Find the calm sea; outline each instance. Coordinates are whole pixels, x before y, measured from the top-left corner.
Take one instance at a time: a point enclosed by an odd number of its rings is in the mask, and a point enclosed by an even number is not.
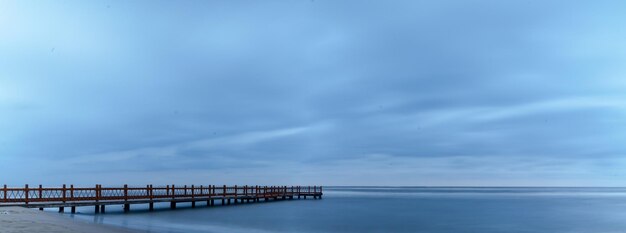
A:
[[[147,232],[229,232],[419,232],[442,233],[485,232],[553,233],[557,232],[578,233],[626,232],[626,188],[441,188],[419,187],[327,187],[322,200],[309,199],[227,206],[204,207],[203,203],[198,203],[199,208],[180,208],[169,211],[168,204],[156,205],[161,209],[149,213],[145,205],[132,205],[130,213],[124,214],[121,206],[107,206],[107,214],[94,215],[92,208],[78,208],[79,214],[63,214],[77,221],[83,221],[120,226]]]

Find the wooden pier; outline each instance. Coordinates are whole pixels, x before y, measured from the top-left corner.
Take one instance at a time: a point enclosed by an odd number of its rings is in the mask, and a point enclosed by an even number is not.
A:
[[[221,205],[226,205],[265,201],[308,198],[322,199],[322,186],[244,186],[186,185],[182,186],[170,185],[153,187],[151,184],[144,187],[130,187],[126,184],[122,187],[104,187],[100,184],[93,187],[76,187],[72,185],[52,188],[39,186],[35,187],[26,186],[17,188],[4,185],[0,191],[0,206],[16,206],[42,209],[47,208],[59,208],[59,212],[64,212],[66,207],[70,208],[72,214],[76,212],[76,207],[83,206],[94,206],[95,213],[105,213],[105,205],[122,205],[125,212],[130,211],[131,204],[149,204],[149,211],[154,210],[154,203],[169,202],[171,209],[175,209],[177,203],[190,202],[192,208],[196,207],[196,203],[203,203],[207,206],[214,206],[216,201],[221,202]]]

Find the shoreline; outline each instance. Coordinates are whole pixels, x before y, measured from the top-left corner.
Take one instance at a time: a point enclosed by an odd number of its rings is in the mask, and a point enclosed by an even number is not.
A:
[[[61,233],[136,233],[142,231],[137,231],[114,226],[92,223],[76,221],[49,213],[32,209],[20,207],[0,207],[0,224],[3,233],[17,233],[38,232]]]

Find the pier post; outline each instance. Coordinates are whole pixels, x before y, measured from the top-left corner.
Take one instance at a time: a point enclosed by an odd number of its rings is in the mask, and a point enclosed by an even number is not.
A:
[[[41,183],[39,186],[38,198],[41,199],[43,198],[43,189]]]
[[[216,205],[214,203],[214,199],[212,199],[210,200],[211,206],[212,206]]]
[[[192,203],[192,208],[195,208],[196,205],[194,204],[196,204],[195,199],[195,190],[194,192],[195,187],[192,183],[191,188],[191,193],[192,201],[191,205]]]
[[[64,207],[59,207],[58,213],[59,211],[59,213],[63,213],[64,211]]]
[[[7,192],[7,186],[5,183],[3,187],[3,191],[4,195],[3,196],[4,202],[7,202],[8,197]]]
[[[195,203],[196,205],[195,198],[195,190],[194,192],[195,187],[192,183],[191,187],[191,191],[192,203],[192,208],[195,208]]]
[[[149,205],[149,211],[153,211],[154,209],[154,202],[150,202]]]
[[[101,213],[105,213],[105,205],[100,205],[100,211]]]
[[[225,199],[221,199],[221,205],[225,205]]]
[[[95,191],[95,201],[98,202],[99,202],[100,196],[100,188],[101,188],[99,184],[96,184]]]
[[[170,208],[172,209],[176,209],[176,202],[172,201],[170,203]]]
[[[76,213],[76,206],[71,206],[71,213],[74,214]]]
[[[124,186],[124,201],[127,202],[128,200],[128,186],[126,183]],[[129,203],[125,203],[123,208],[124,212],[129,212],[130,210],[130,205]]]
[[[151,186],[153,185],[147,185],[146,189],[146,193],[151,201],[152,201],[153,197],[152,192],[152,188]]]
[[[61,202],[66,203],[66,186],[67,185],[63,184],[62,189],[62,197],[63,201]]]
[[[124,201],[128,201],[128,185],[126,184],[125,183],[123,191],[124,193]]]
[[[40,207],[39,210],[42,211],[45,209],[42,207]]]
[[[25,203],[28,204],[29,200],[28,201],[29,197],[29,192],[28,183],[27,185],[26,183],[24,192],[25,196]]]

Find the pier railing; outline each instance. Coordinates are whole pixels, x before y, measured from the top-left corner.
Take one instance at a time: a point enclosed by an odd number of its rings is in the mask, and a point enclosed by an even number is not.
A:
[[[74,185],[64,185],[60,187],[43,187],[40,185],[36,187],[30,187],[26,185],[23,187],[7,187],[5,184],[0,191],[0,203],[24,203],[26,204],[34,202],[58,202],[103,201],[153,200],[154,199],[209,198],[269,198],[281,196],[321,196],[322,192],[322,186],[250,186],[247,185],[241,186],[192,185],[171,185],[159,186],[147,185],[144,187],[129,187],[127,184],[122,187],[104,187],[100,184],[93,187],[74,187]]]

